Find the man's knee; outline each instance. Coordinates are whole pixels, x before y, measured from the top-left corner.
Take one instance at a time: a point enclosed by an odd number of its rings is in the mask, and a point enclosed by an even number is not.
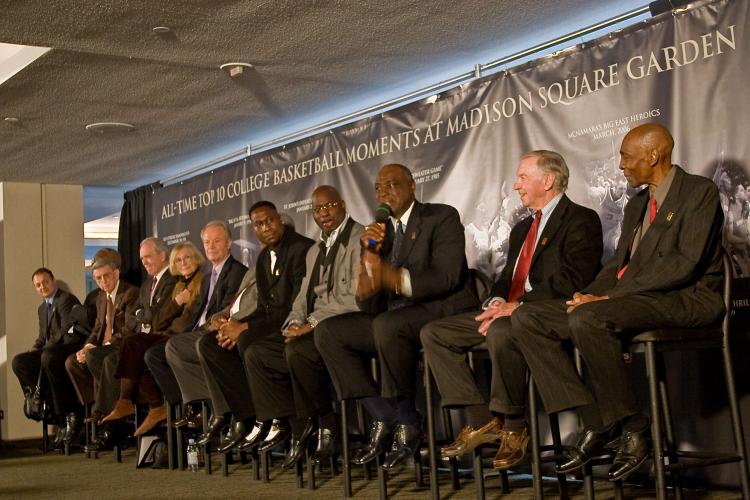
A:
[[[497,318],[490,326],[487,332],[486,341],[488,350],[495,351],[506,349],[510,345],[513,340],[513,330],[511,326],[511,322],[502,318]]]
[[[163,344],[158,344],[148,349],[144,354],[144,361],[147,366],[151,367],[160,365],[166,363],[166,354],[165,350],[166,344],[162,343]]]
[[[319,352],[324,352],[329,350],[333,346],[337,344],[336,334],[338,321],[334,318],[328,318],[317,325],[313,331],[314,343]]]

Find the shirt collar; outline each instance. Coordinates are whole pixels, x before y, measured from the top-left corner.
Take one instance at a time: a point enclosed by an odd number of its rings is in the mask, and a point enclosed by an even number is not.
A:
[[[227,261],[229,258],[231,254],[228,254],[223,261],[216,265],[212,266],[212,270],[215,270],[217,276],[220,275],[224,265]]]
[[[157,283],[159,282],[159,281],[168,269],[169,267],[167,264],[161,271],[156,274],[153,278],[155,278]]]
[[[349,219],[348,212],[340,225],[330,233],[327,238],[321,231],[320,240],[325,243],[327,249],[332,247],[338,236],[345,226]]]
[[[657,208],[661,207],[667,195],[675,176],[676,171],[677,169],[672,166],[669,171],[667,175],[664,179],[656,188],[651,194],[656,200]]]
[[[393,225],[394,229],[397,228],[397,224],[399,220],[400,220],[404,229],[407,227],[409,219],[415,204],[414,200],[409,207],[400,218],[394,218],[392,215],[390,218]]]
[[[554,210],[559,203],[564,193],[560,192],[554,197],[541,209],[542,213],[542,218],[548,217]]]
[[[108,297],[111,298],[112,302],[114,303],[114,301],[117,295],[117,293],[119,286],[120,280],[118,280],[114,288],[110,294],[108,294]]]

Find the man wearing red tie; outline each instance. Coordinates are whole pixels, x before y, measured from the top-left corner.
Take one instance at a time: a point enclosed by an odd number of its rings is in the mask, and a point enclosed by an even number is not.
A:
[[[525,416],[527,369],[520,354],[511,343],[511,317],[522,303],[555,298],[565,298],[591,281],[599,269],[602,252],[602,235],[600,222],[596,212],[572,202],[564,193],[568,184],[569,170],[562,156],[553,151],[537,150],[524,154],[519,161],[514,188],[519,194],[522,204],[532,212],[515,226],[509,236],[508,260],[483,306],[483,311],[475,311],[434,321],[421,328],[421,338],[426,357],[441,393],[443,407],[464,407],[468,425],[459,435],[455,442],[441,450],[444,457],[458,456],[469,452],[480,444],[502,440],[494,464],[497,469],[507,469],[523,460],[528,439]],[[490,414],[466,361],[466,350],[486,342],[492,364]],[[509,357],[515,362],[509,363],[503,361]]]
[[[548,413],[580,407],[585,428],[576,445],[557,467],[558,473],[566,473],[582,467],[618,435],[617,454],[609,472],[610,480],[622,480],[639,467],[648,456],[649,419],[642,415],[622,359],[621,340],[641,330],[668,327],[700,327],[720,321],[724,311],[721,289],[723,274],[721,239],[723,215],[716,186],[707,178],[689,174],[670,162],[674,139],[666,128],[657,124],[646,124],[632,130],[624,137],[620,150],[620,168],[631,187],[647,186],[629,200],[625,210],[622,231],[613,259],[600,271],[594,281],[566,301],[543,301],[522,306],[513,316],[512,338],[528,364]],[[568,338],[581,352],[591,390],[584,386],[562,344]]]

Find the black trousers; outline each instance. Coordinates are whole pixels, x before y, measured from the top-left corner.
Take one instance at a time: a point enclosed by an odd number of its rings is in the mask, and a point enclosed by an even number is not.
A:
[[[263,420],[293,416],[305,418],[332,412],[332,405],[329,376],[322,358],[315,347],[312,332],[285,344],[283,335],[277,332],[249,344],[244,351],[243,357],[248,375],[248,379],[258,419]]]
[[[182,399],[180,388],[174,374],[167,360],[166,353],[166,343],[158,343],[147,350],[144,355],[144,362],[168,403],[173,404],[179,403]]]
[[[400,397],[415,398],[417,383],[417,367],[421,345],[419,334],[425,324],[440,317],[433,309],[417,304],[384,312],[374,317],[361,313],[350,313],[330,318],[318,325],[315,330],[315,342],[328,368],[339,398],[358,398],[376,395],[378,391],[372,379],[369,360],[373,355],[377,355],[380,364],[381,378],[380,394],[386,398]]]
[[[236,420],[244,420],[256,416],[256,410],[243,358],[243,353],[250,344],[263,340],[268,336],[268,332],[255,330],[251,333],[247,330],[240,335],[236,346],[230,350],[222,348],[218,343],[214,335],[204,335],[197,342],[197,349],[198,357],[203,374],[214,409],[218,413],[230,412]],[[226,408],[216,407],[219,401],[226,401]]]
[[[564,300],[543,301],[523,304],[512,314],[512,340],[518,347],[529,367],[547,411],[556,412],[594,403],[602,422],[607,425],[639,412],[639,407],[622,356],[622,340],[645,329],[680,326],[680,320],[664,313],[653,297],[635,295],[583,304],[567,315]],[[585,374],[592,389],[586,388],[577,373],[572,359],[565,350],[562,342],[568,339],[578,348],[583,358]],[[589,426],[598,422],[583,422]]]
[[[74,387],[65,369],[65,360],[71,354],[76,352],[81,348],[80,344],[58,344],[42,348],[44,349],[20,353],[12,359],[12,369],[18,378],[22,388],[29,387],[35,387],[39,378],[40,369],[44,374],[41,379],[42,383],[42,393],[47,400],[52,402],[55,414],[62,415],[80,410],[80,405],[77,400]]]

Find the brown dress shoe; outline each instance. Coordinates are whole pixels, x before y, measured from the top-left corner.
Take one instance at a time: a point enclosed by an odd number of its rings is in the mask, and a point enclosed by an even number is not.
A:
[[[495,442],[500,438],[500,434],[502,430],[502,425],[497,417],[494,417],[485,425],[477,429],[468,426],[464,427],[454,442],[447,446],[441,448],[441,455],[446,458],[455,457],[466,454],[472,451],[480,445]]]
[[[133,401],[128,400],[118,399],[115,403],[113,410],[106,416],[100,422],[105,422],[122,419],[135,413],[135,407],[132,402]]]
[[[150,408],[148,413],[142,424],[138,427],[134,433],[134,437],[138,437],[148,432],[161,422],[167,419],[167,405],[162,405],[154,408]]]
[[[526,458],[526,454],[529,438],[527,429],[525,427],[522,432],[512,432],[505,429],[501,431],[501,445],[493,462],[494,468],[500,470],[508,469],[520,463]]]

